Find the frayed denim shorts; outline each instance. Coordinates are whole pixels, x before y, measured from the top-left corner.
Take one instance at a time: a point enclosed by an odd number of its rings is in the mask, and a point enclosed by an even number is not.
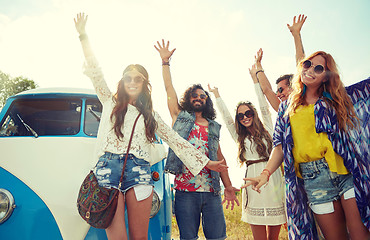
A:
[[[310,206],[314,213],[319,214],[325,214],[334,212],[334,208],[333,201],[339,200],[341,196],[344,195],[344,199],[355,198],[353,179],[352,174],[340,175],[336,173],[331,172],[325,159],[324,158],[319,160],[305,163],[300,163],[299,165],[302,177],[304,181],[304,186]]]
[[[116,154],[108,152],[104,152],[106,153],[100,157],[94,171],[96,177],[100,186],[102,187],[119,189],[123,193],[127,192],[130,188],[136,187],[140,185],[145,185],[150,187],[150,194],[154,185],[151,174],[150,163],[142,159],[137,158],[133,154],[129,154],[128,156],[121,187],[119,188],[119,183],[125,158],[125,154]],[[149,187],[146,189],[141,187],[140,191],[148,192]],[[135,190],[136,196],[138,197],[138,191]],[[136,199],[139,201],[140,199]]]

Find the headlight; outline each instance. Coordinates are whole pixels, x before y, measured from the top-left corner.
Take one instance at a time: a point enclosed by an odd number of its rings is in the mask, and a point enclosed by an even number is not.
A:
[[[150,218],[154,217],[158,212],[160,208],[161,204],[160,198],[159,197],[155,190],[154,189],[153,194],[152,206],[150,214]]]
[[[9,191],[0,188],[0,224],[4,222],[9,218],[13,211],[16,205],[14,203],[14,199],[12,195]]]

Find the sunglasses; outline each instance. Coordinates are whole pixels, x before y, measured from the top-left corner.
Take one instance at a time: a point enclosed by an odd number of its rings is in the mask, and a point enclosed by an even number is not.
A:
[[[325,70],[324,66],[320,65],[321,64],[317,65],[312,65],[314,64],[309,60],[305,60],[307,61],[304,61],[302,66],[304,67],[302,68],[308,69],[312,67],[313,66],[314,68],[314,72],[317,74],[321,74]]]
[[[144,81],[144,79],[142,77],[138,76],[137,76],[133,78],[126,76],[127,77],[123,77],[121,80],[125,83],[127,84],[132,82],[132,81],[136,84],[138,84]]]
[[[198,95],[202,100],[203,98],[203,100],[207,98],[207,95],[205,94],[198,94],[194,92],[195,93],[191,93],[191,97],[194,98],[198,98]]]
[[[237,119],[240,121],[244,119],[244,116],[248,118],[250,118],[254,116],[254,112],[252,110],[248,110],[244,113],[238,113],[237,115]]]
[[[276,95],[278,93],[282,93],[284,91],[283,87],[279,87],[276,92]]]

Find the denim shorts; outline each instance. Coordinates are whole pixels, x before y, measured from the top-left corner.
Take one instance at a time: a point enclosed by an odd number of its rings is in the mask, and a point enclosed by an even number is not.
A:
[[[226,239],[226,225],[223,210],[221,197],[220,195],[216,195],[212,192],[188,192],[176,190],[175,197],[175,214],[180,234],[180,240],[193,240],[198,239],[198,232],[200,224],[200,220],[202,219],[202,225],[204,234],[207,240],[221,240]]]
[[[302,177],[304,181],[304,187],[307,194],[308,201],[311,208],[316,214],[325,214],[329,213],[334,212],[333,201],[339,200],[342,195],[347,199],[355,197],[354,192],[354,187],[352,174],[340,175],[336,173],[331,172],[325,159],[324,158],[319,160],[311,162],[304,163],[300,163],[299,165]]]
[[[118,188],[120,178],[122,173],[122,169],[125,158],[125,154],[116,154],[108,152],[104,152],[106,153],[100,157],[94,171],[96,177],[100,186],[108,188],[112,188],[119,189],[123,193],[136,186],[141,185],[147,185],[154,186],[151,174],[150,163],[142,159],[137,158],[133,154],[129,154],[128,156],[123,178],[122,184],[120,188]]]

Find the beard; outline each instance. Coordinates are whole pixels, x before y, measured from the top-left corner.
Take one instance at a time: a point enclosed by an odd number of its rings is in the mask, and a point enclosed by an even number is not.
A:
[[[197,100],[193,100],[195,101],[192,101],[190,107],[191,105],[191,110],[195,112],[203,112],[206,108],[206,104],[201,101]],[[196,102],[197,104],[197,102],[201,104],[199,105],[195,105]]]

